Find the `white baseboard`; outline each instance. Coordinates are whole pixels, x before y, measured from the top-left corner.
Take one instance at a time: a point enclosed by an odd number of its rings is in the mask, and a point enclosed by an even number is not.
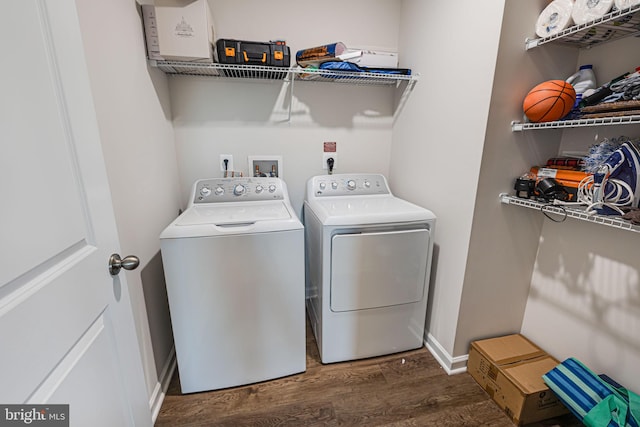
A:
[[[175,353],[175,347],[173,347],[170,352],[169,356],[163,368],[159,379],[150,398],[149,404],[150,406],[152,417],[152,421],[155,423],[165,397],[168,388],[174,372],[176,368],[177,361]]]
[[[425,345],[434,357],[447,373],[448,375],[452,375],[466,372],[467,368],[468,354],[456,357],[452,357],[436,339],[431,334],[427,334],[427,338]]]

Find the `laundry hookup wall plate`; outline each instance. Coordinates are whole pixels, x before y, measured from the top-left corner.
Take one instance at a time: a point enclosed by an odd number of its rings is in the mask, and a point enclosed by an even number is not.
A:
[[[248,161],[247,163],[249,167],[251,176],[268,177],[276,177],[283,178],[283,173],[282,156],[278,155],[255,155],[251,156],[248,156]]]

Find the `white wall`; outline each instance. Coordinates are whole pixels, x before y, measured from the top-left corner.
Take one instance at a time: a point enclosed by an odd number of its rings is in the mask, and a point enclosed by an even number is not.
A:
[[[293,54],[300,49],[341,41],[349,48],[397,49],[400,0],[352,0],[346,1],[328,0],[320,4],[304,1],[282,0],[271,0],[267,2],[252,0],[209,0],[215,31],[215,38],[232,38],[242,40],[266,41],[276,39],[285,39]]]
[[[410,67],[420,72],[421,77],[394,127],[390,172],[390,184],[397,195],[432,210],[438,217],[436,228],[434,270],[432,278],[427,326],[431,350],[437,347],[443,363],[451,368],[472,222],[477,182],[480,169],[503,9],[503,1],[481,2],[474,1],[442,2],[428,2],[416,0],[404,0],[400,27],[401,65]]]
[[[192,77],[171,77],[169,83],[181,181],[181,197],[184,206],[193,182],[199,178],[220,176],[219,154],[233,154],[235,169],[248,173],[247,155],[283,155],[283,177],[287,183],[294,208],[300,214],[306,180],[310,177],[322,173],[322,150],[324,141],[337,141],[337,159],[336,172],[372,172],[387,173],[391,134],[394,91],[386,87],[368,87],[296,81],[291,106],[291,122],[287,122],[290,84],[281,82],[262,82]],[[330,0],[316,6],[293,0],[258,2],[251,0],[217,0],[210,3],[217,38],[230,38],[263,41],[279,38],[286,39],[293,57],[299,49],[340,41],[351,47],[377,47],[397,49],[400,3],[396,0],[356,0],[345,2]]]
[[[178,214],[179,202],[178,179],[173,132],[169,114],[168,90],[165,76],[156,70],[148,69],[139,14],[135,0],[116,0],[105,2],[77,0],[77,4],[104,154],[122,250],[140,257],[141,263],[137,270],[126,273],[132,301],[149,395],[152,405],[160,402],[160,380],[167,363],[171,358],[173,346],[165,286],[159,252],[159,233]]]
[[[388,88],[363,87],[336,87],[314,82],[306,86],[297,81],[291,123],[277,122],[282,119],[272,112],[280,91],[280,85],[272,83],[219,82],[204,78],[178,78],[171,79],[171,95],[179,163],[182,180],[182,192],[184,204],[194,181],[199,178],[221,176],[219,154],[233,154],[235,170],[248,174],[247,155],[281,155],[283,159],[282,171],[295,209],[300,212],[304,196],[305,182],[310,176],[326,173],[322,168],[323,141],[337,141],[337,160],[335,172],[377,172],[387,174],[391,134],[391,96]],[[366,117],[369,111],[374,112],[372,117]]]
[[[522,332],[560,360],[574,355],[597,373],[606,373],[636,392],[640,392],[640,268],[637,253],[639,235],[595,224],[569,220],[559,224],[548,221],[544,222],[522,328]],[[640,39],[630,38],[581,51],[575,66],[593,63],[598,83],[602,84],[626,71],[631,71],[640,64],[636,55],[629,54],[640,50]],[[590,145],[603,139],[625,135],[632,137],[640,137],[640,125],[626,125],[595,128],[567,129],[562,134],[561,150],[575,150],[586,151]]]
[[[577,56],[576,49],[551,45],[528,51],[524,50],[524,40],[535,35],[534,30],[535,18],[547,3],[543,1],[526,3],[511,0],[506,2],[498,53],[480,173],[477,185],[477,195],[460,311],[454,354],[466,354],[471,340],[519,332],[521,328],[543,216],[538,212],[501,205],[497,195],[502,192],[513,194],[514,179],[528,171],[531,166],[545,163],[548,158],[557,154],[561,131],[528,132],[511,132],[510,121],[522,119],[522,101],[529,90],[540,82],[556,78],[563,79],[573,73]]]

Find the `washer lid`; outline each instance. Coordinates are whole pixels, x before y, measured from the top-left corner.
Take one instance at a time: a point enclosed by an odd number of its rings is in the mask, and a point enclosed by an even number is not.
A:
[[[324,225],[352,225],[384,223],[418,221],[435,220],[435,216],[431,211],[394,196],[363,196],[343,197],[326,197],[305,202],[308,207],[314,211]]]
[[[174,223],[178,226],[183,226],[207,224],[223,225],[228,224],[239,224],[260,221],[281,220],[290,219],[291,215],[283,202],[277,201],[275,202],[242,202],[217,204],[195,205],[185,211]]]
[[[199,205],[193,205],[186,210],[163,231],[160,236],[161,239],[175,238],[202,237],[222,235],[245,234],[280,231],[302,229],[302,224],[293,213],[289,205],[282,201],[243,202]]]

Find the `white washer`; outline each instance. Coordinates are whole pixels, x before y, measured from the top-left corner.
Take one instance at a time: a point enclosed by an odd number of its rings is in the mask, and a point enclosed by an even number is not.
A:
[[[306,368],[304,270],[304,230],[290,203],[285,183],[280,178],[221,178],[199,180],[194,184],[189,207],[161,233],[161,248],[182,393],[211,390],[247,384],[303,372]]]
[[[383,355],[422,347],[436,216],[432,212],[393,196],[383,175],[375,174],[337,174],[313,177],[308,181],[304,210],[307,266],[306,287],[307,309],[323,363],[329,363]]]

